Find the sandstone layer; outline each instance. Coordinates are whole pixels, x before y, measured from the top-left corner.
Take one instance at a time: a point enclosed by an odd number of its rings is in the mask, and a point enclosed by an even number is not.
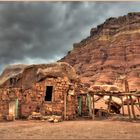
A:
[[[128,13],[127,15],[116,18],[112,17],[106,20],[103,24],[99,25],[95,28],[92,28],[90,32],[90,36],[83,40],[79,43],[75,43],[73,46],[73,50],[69,51],[65,57],[60,60],[68,63],[74,67],[76,71],[80,76],[81,82],[88,86],[108,84],[109,85],[117,85],[120,89],[124,89],[123,84],[124,86],[124,78],[126,78],[128,82],[130,90],[140,90],[140,13]]]

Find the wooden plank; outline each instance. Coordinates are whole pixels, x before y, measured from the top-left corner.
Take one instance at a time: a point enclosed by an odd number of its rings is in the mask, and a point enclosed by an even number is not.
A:
[[[127,79],[124,79],[125,88],[125,92],[129,92],[129,85]]]
[[[124,107],[123,98],[121,96],[122,106],[122,115],[124,116],[125,115],[124,111]]]
[[[130,121],[131,119],[131,115],[130,108],[128,100],[128,96],[126,94],[127,103],[128,113]]]
[[[95,105],[94,94],[92,95],[93,99],[92,98],[93,102],[93,106],[92,117],[93,121],[95,118]]]
[[[16,110],[15,114],[16,114],[15,118],[18,118],[18,108],[19,110],[18,106],[19,102],[18,104],[18,99],[15,100],[16,104],[15,102],[16,106]]]
[[[109,114],[111,110],[111,105],[112,95],[110,95],[109,99],[108,110]]]
[[[81,116],[82,112],[82,98],[81,97],[82,96],[78,97],[78,115]]]
[[[92,106],[91,99],[91,95],[89,94],[87,94],[87,99],[89,112],[89,116],[92,117],[92,109],[91,104]]]
[[[132,111],[133,119],[136,119],[135,111],[134,106],[134,102],[131,95],[128,97],[130,97],[131,103],[131,107]]]

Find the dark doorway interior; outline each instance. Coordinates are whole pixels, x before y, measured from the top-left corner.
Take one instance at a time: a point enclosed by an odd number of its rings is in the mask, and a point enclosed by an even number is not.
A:
[[[52,101],[52,98],[53,86],[47,86],[46,89],[45,101]]]

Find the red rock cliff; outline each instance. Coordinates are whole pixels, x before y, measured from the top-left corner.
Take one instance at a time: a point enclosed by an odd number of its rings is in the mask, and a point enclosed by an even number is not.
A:
[[[79,43],[75,43],[72,50],[63,58],[59,61],[65,61],[74,66],[77,72],[80,76],[82,83],[86,83],[91,85],[106,84],[111,84],[116,85],[123,89],[123,77],[126,75],[129,85],[130,90],[140,90],[140,13],[130,13],[126,15],[116,18],[110,18],[106,20],[103,24],[99,25],[95,28],[92,28],[90,32],[90,36],[83,40]]]

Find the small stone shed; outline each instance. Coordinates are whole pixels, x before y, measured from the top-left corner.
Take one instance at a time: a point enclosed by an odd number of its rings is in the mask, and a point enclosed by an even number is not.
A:
[[[76,117],[76,102],[77,96],[76,98],[75,90],[78,78],[74,69],[69,64],[62,62],[56,62],[58,63],[47,64],[25,65],[12,65],[7,67],[3,72],[0,77],[0,113],[4,119],[8,114],[14,114],[16,118],[28,118],[29,115],[33,112],[39,112],[43,115],[61,115],[65,120],[70,119],[72,119]]]

